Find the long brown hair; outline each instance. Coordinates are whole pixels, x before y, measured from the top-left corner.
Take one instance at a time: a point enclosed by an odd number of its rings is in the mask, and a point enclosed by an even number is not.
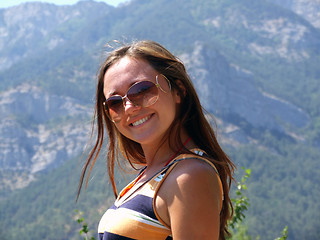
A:
[[[114,171],[115,163],[118,162],[118,155],[119,150],[132,166],[137,163],[144,164],[145,160],[143,151],[140,145],[119,133],[112,122],[107,116],[103,108],[103,102],[106,100],[103,92],[104,84],[104,76],[107,70],[116,62],[125,56],[137,59],[142,59],[146,61],[158,72],[164,75],[170,82],[173,89],[177,90],[180,96],[184,96],[182,100],[178,114],[170,129],[168,139],[171,147],[183,145],[179,134],[183,128],[198,147],[206,152],[210,161],[214,163],[219,173],[222,182],[224,194],[224,199],[221,213],[220,214],[220,239],[224,240],[226,234],[229,234],[227,227],[227,220],[231,218],[233,213],[233,207],[229,195],[229,191],[233,177],[235,166],[219,145],[214,132],[210,124],[205,115],[196,92],[182,62],[161,45],[152,41],[140,41],[119,47],[110,53],[100,68],[96,92],[96,100],[95,113],[97,137],[95,144],[88,156],[82,171],[78,191],[78,198],[81,190],[87,169],[89,168],[89,175],[103,145],[105,130],[107,131],[108,137],[108,142],[107,165],[110,181],[112,185],[115,196],[117,196],[117,190],[115,182]],[[183,149],[183,152],[192,153],[186,149]],[[183,83],[183,90],[178,86]]]

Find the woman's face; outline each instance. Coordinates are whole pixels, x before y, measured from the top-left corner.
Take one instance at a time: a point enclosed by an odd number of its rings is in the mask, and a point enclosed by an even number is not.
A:
[[[159,95],[159,99],[152,105],[147,107],[135,106],[126,98],[124,100],[122,116],[120,120],[115,122],[114,123],[119,132],[128,138],[141,144],[142,146],[151,144],[155,146],[161,141],[174,120],[177,109],[177,104],[179,104],[181,100],[179,96],[175,90],[170,91],[168,83],[163,76],[152,68],[150,64],[146,61],[139,59],[124,57],[110,67],[106,72],[104,78],[104,87],[103,91],[106,99],[114,95],[125,96],[130,87],[137,82],[144,81],[150,81],[156,83],[156,77],[158,74],[158,79],[161,86],[166,92],[166,93],[158,89]]]

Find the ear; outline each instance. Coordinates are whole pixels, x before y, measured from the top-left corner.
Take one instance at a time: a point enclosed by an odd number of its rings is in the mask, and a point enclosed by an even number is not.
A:
[[[186,96],[186,89],[184,85],[181,80],[177,80],[176,83],[180,91],[176,90],[175,93],[176,97],[176,101],[177,103],[181,103],[182,99]],[[183,96],[180,96],[181,94],[182,91]]]

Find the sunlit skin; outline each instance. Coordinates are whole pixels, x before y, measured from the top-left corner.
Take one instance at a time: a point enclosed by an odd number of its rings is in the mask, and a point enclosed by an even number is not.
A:
[[[211,166],[204,162],[194,159],[189,159],[181,162],[175,167],[165,180],[156,197],[155,209],[162,221],[171,227],[173,239],[219,239],[219,217],[221,205],[221,196],[218,179]],[[145,155],[147,168],[144,174],[139,181],[141,182],[145,181],[156,172],[161,169],[174,153],[169,147],[168,140],[161,144],[169,128],[173,122],[178,108],[181,102],[181,98],[177,91],[173,90],[166,93],[159,90],[159,98],[156,103],[148,107],[142,107],[136,106],[127,100],[125,102],[123,116],[121,120],[114,123],[119,132],[125,136],[141,144],[143,150]],[[152,68],[146,61],[124,57],[110,67],[105,74],[104,79],[104,94],[106,99],[113,95],[119,95],[124,96],[131,85],[137,82],[146,80],[155,82],[155,78],[159,73]],[[189,139],[187,135],[183,130],[180,134],[183,140]],[[196,147],[191,140],[185,147],[192,148]],[[142,119],[147,120],[136,126],[132,124]],[[162,83],[166,83],[162,78]]]

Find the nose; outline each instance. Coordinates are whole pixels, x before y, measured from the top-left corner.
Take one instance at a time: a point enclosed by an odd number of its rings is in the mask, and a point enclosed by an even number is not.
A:
[[[138,108],[140,108],[139,106],[135,105],[126,97],[127,98],[123,99],[123,105],[125,113],[128,113],[129,114],[133,112]]]

